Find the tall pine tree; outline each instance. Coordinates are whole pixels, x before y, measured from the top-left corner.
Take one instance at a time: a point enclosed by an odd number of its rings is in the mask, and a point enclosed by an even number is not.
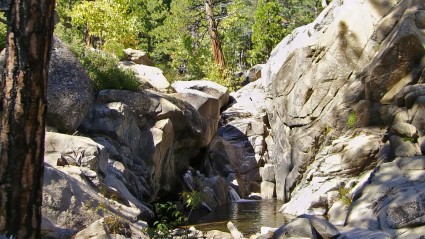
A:
[[[255,22],[253,26],[253,31],[252,40],[253,48],[251,51],[251,56],[254,63],[263,63],[268,59],[269,55],[272,50],[283,38],[286,34],[286,30],[284,26],[285,21],[282,15],[282,9],[277,0],[259,0],[257,9],[255,13]]]

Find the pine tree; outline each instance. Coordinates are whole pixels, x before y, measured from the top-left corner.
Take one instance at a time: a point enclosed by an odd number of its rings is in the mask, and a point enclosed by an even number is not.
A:
[[[284,19],[281,14],[282,8],[276,0],[259,0],[257,9],[255,13],[255,22],[253,26],[253,33],[252,38],[253,48],[251,52],[251,56],[254,63],[265,62],[273,48],[282,40],[286,33],[286,29],[284,27]]]

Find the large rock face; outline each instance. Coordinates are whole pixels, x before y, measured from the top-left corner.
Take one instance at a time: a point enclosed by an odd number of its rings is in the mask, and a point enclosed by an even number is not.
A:
[[[351,208],[351,211],[346,222],[348,227],[353,228],[361,228],[371,230],[382,230],[393,237],[403,234],[403,238],[418,238],[424,235],[425,229],[425,193],[422,191],[425,186],[425,156],[417,156],[415,157],[400,157],[392,162],[382,164],[376,168],[364,190],[360,191]]]
[[[104,90],[99,93],[95,107],[83,124],[83,127],[87,133],[105,135],[105,141],[112,145],[121,145],[115,148],[119,155],[129,155],[125,161],[120,161],[137,175],[144,177],[150,185],[153,199],[162,191],[162,193],[168,192],[177,185],[181,177],[186,171],[192,158],[198,154],[203,141],[203,118],[198,111],[189,104],[172,96],[151,92],[132,92],[116,90]],[[148,170],[138,170],[143,167]]]
[[[340,136],[342,132],[351,127],[364,127],[372,125],[382,125],[393,120],[392,107],[386,104],[392,103],[396,94],[405,86],[420,82],[423,66],[420,60],[425,54],[422,43],[424,36],[422,32],[424,3],[420,1],[381,2],[371,1],[335,1],[311,24],[298,29],[291,35],[284,39],[272,53],[271,57],[263,70],[268,96],[267,108],[272,129],[272,134],[276,143],[273,160],[277,168],[277,195],[279,199],[290,200],[292,191],[316,156],[331,139]]]
[[[345,232],[348,238],[370,237],[393,237],[397,235],[419,236],[423,226],[422,195],[413,191],[419,190],[425,170],[420,164],[424,150],[424,100],[425,22],[425,1],[364,1],[348,0],[332,2],[313,23],[296,30],[282,41],[273,51],[269,60],[262,70],[263,83],[267,93],[266,105],[274,146],[269,148],[270,162],[275,168],[277,197],[285,202],[281,212],[298,215],[305,214],[328,215],[331,220],[340,225],[348,224],[350,230]],[[369,230],[384,230],[375,233]]]
[[[46,137],[45,169],[43,191],[43,220],[55,226],[53,229],[46,228],[49,235],[53,237],[61,232],[60,228],[70,228],[74,230],[81,230],[95,220],[103,216],[117,214],[121,217],[132,222],[136,222],[138,218],[145,220],[153,219],[153,213],[143,202],[147,200],[150,195],[146,185],[142,183],[142,178],[136,176],[126,167],[110,152],[114,150],[113,145],[105,146],[87,137],[66,135],[57,133],[47,132]]]
[[[50,126],[57,128],[61,132],[73,133],[82,122],[93,105],[94,99],[94,93],[92,88],[90,79],[84,69],[82,65],[76,57],[65,44],[58,39],[54,37],[49,68],[49,75],[47,89],[47,108],[46,123]]]
[[[386,1],[364,0],[334,0],[312,24],[300,28],[283,40],[272,53],[268,62],[262,67],[260,79],[231,94],[232,104],[219,116],[220,109],[227,103],[228,91],[201,81],[178,83],[173,85],[177,93],[169,94],[148,91],[142,92],[107,90],[100,92],[81,129],[93,138],[61,138],[55,134],[48,134],[46,145],[45,214],[49,223],[57,225],[56,236],[69,233],[59,228],[80,228],[106,215],[85,215],[78,208],[83,199],[98,203],[106,199],[111,210],[119,206],[127,213],[121,216],[135,223],[140,218],[149,218],[151,211],[143,204],[161,196],[180,190],[184,183],[189,190],[202,190],[207,195],[206,204],[213,207],[233,200],[236,191],[245,198],[255,192],[268,199],[275,196],[284,201],[281,212],[302,216],[277,231],[274,238],[301,237],[334,238],[341,232],[343,238],[418,238],[423,236],[425,221],[425,204],[423,191],[425,179],[425,72],[425,2],[421,0],[396,0]],[[337,230],[320,219],[305,214],[325,216],[333,223],[341,227]],[[77,215],[71,220],[66,220],[73,212]],[[204,188],[198,188],[197,181],[201,182]],[[90,190],[104,194],[99,196]]]
[[[174,95],[177,97],[187,101],[189,103],[201,114],[204,120],[204,125],[203,129],[204,133],[202,139],[202,147],[208,146],[217,131],[220,118],[220,109],[228,103],[229,99],[229,93],[227,88],[216,83],[204,80],[195,80],[191,81],[182,81],[174,82],[172,86],[179,95]]]
[[[232,100],[232,104],[222,113],[220,125],[217,135],[213,139],[209,146],[204,160],[205,164],[204,167],[209,174],[214,175],[222,175],[228,178],[229,181],[233,181],[233,186],[239,193],[243,197],[247,197],[252,193],[260,193],[262,178],[260,174],[260,168],[269,161],[267,142],[268,133],[267,118],[265,110],[265,92],[262,86],[261,79],[246,86],[237,92],[231,93]],[[270,182],[266,186],[268,193],[263,194],[265,198],[273,197],[274,191],[274,175],[269,174],[266,181]]]

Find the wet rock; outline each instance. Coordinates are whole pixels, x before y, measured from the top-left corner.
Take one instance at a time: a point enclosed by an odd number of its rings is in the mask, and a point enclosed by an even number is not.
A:
[[[265,181],[264,180],[261,184],[261,197],[265,199],[273,199],[275,195],[275,184],[271,182]]]
[[[243,234],[241,233],[231,221],[230,220],[227,224],[227,227],[229,230],[234,239],[240,239],[244,238]]]
[[[215,198],[217,201],[217,205],[224,205],[229,202],[230,202],[229,191],[228,186],[224,178],[223,178],[219,176],[215,176],[211,178],[208,178],[203,182],[205,186],[210,188],[214,191]]]
[[[263,181],[274,182],[275,182],[275,166],[270,164],[267,164],[263,166],[265,167],[260,168],[260,174],[262,178]]]

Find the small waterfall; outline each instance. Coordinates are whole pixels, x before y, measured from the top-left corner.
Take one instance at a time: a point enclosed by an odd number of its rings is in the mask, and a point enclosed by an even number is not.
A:
[[[232,202],[236,202],[242,199],[240,197],[238,194],[235,190],[235,189],[229,186],[229,191],[230,197]]]

